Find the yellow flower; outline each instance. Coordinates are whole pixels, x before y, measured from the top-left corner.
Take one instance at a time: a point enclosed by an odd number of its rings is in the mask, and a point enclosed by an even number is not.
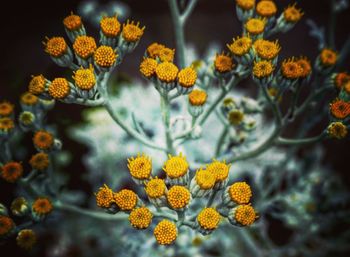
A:
[[[84,59],[86,59],[92,56],[97,48],[95,40],[93,37],[86,36],[82,35],[84,36],[78,36],[75,40],[73,45],[73,49],[76,54],[80,57]]]
[[[253,35],[257,35],[263,33],[265,28],[266,21],[265,19],[257,18],[251,18],[245,23],[245,27],[247,31],[247,32]]]
[[[302,76],[303,70],[297,61],[296,62],[294,58],[290,58],[292,59],[287,59],[283,61],[281,66],[281,70],[283,77],[290,79],[296,79],[300,77],[301,74]]]
[[[230,186],[228,191],[229,193],[229,195],[232,201],[236,202],[238,204],[248,204],[252,196],[252,192],[250,186],[245,182],[236,182]]]
[[[14,215],[18,216],[22,216],[26,214],[28,210],[28,204],[27,200],[23,197],[18,197],[14,199],[11,204],[11,210]]]
[[[167,176],[171,178],[178,178],[183,176],[188,172],[189,166],[185,156],[182,156],[181,152],[179,156],[173,156],[169,155],[169,159],[165,162],[163,169]]]
[[[90,67],[86,69],[82,68],[81,68],[74,72],[73,78],[75,82],[75,85],[82,90],[88,90],[92,89],[95,85],[96,83],[96,79],[94,73],[94,71],[92,65],[90,65]]]
[[[23,167],[21,163],[12,161],[10,162],[8,162],[1,167],[1,177],[6,181],[12,183],[16,182],[21,176],[22,178],[23,171]]]
[[[116,15],[112,17],[102,17],[100,24],[101,30],[106,37],[115,37],[119,34],[121,27],[121,25],[118,20]]]
[[[30,105],[30,106],[34,105],[38,103],[38,97],[28,92],[27,92],[22,95],[20,100],[22,104],[26,105]]]
[[[136,158],[134,157],[128,159],[128,168],[132,177],[136,179],[140,179],[142,180],[147,179],[150,177],[152,170],[152,162],[149,156],[141,155],[138,154]]]
[[[5,132],[11,131],[15,127],[14,123],[12,119],[8,117],[3,117],[5,118],[0,118],[0,130],[7,131]]]
[[[7,101],[4,101],[0,102],[0,116],[9,116],[13,113],[14,109],[14,105]]]
[[[255,4],[255,0],[236,0],[236,2],[237,6],[238,6],[243,9],[245,10],[249,10],[253,9]]]
[[[334,66],[337,61],[338,56],[336,52],[328,48],[323,48],[320,54],[320,60],[322,65],[325,66]]]
[[[197,74],[195,70],[191,67],[187,67],[179,71],[178,76],[178,81],[180,85],[181,86],[187,88],[193,87],[197,79]]]
[[[253,207],[249,205],[239,205],[236,209],[234,215],[234,219],[240,224],[244,226],[247,226],[253,224],[257,217],[257,216]]]
[[[206,170],[210,172],[215,175],[216,179],[216,182],[221,182],[227,179],[229,174],[229,171],[231,164],[226,164],[226,161],[221,162],[216,160],[215,159],[212,163],[208,164]]]
[[[235,109],[236,110],[231,110],[228,114],[228,118],[229,122],[233,125],[237,125],[241,124],[241,121],[242,123],[244,117],[244,113],[239,110]]]
[[[29,84],[28,89],[29,92],[36,95],[39,94],[43,93],[45,90],[45,77],[42,75],[38,75],[36,76],[32,76],[32,78]]]
[[[270,17],[275,15],[277,11],[277,8],[274,2],[270,0],[263,0],[257,3],[256,10],[257,14],[263,17]]]
[[[201,228],[208,230],[213,230],[217,228],[221,218],[220,214],[213,208],[205,208],[198,214],[197,218],[198,224],[199,224]]]
[[[53,206],[49,198],[45,197],[39,197],[33,202],[32,207],[33,212],[34,212],[40,216],[42,215],[46,215],[50,213],[53,209]]]
[[[190,198],[190,194],[189,190],[185,187],[183,186],[175,185],[170,188],[167,195],[167,199],[169,204],[171,208],[176,209],[181,209],[185,207],[189,204]]]
[[[55,99],[63,99],[68,96],[70,92],[70,88],[69,83],[65,78],[55,78],[51,83],[48,88],[48,92],[51,97]]]
[[[302,71],[300,74],[300,77],[304,78],[308,76],[311,73],[312,69],[310,61],[307,57],[301,57],[296,60],[296,61],[299,65],[301,67]]]
[[[175,53],[175,49],[171,49],[166,47],[163,47],[160,51],[158,56],[162,62],[173,62]]]
[[[235,39],[232,40],[234,41],[230,44],[227,44],[227,46],[231,52],[235,55],[240,56],[242,56],[248,53],[252,45],[252,41],[249,37],[243,36],[242,37],[238,37]]]
[[[98,47],[94,53],[94,60],[97,65],[107,68],[113,66],[113,65],[115,62],[118,55],[116,53],[113,49],[112,47],[103,45],[99,47]]]
[[[43,42],[43,43],[45,47],[45,52],[47,52],[50,56],[55,57],[60,57],[66,53],[68,48],[68,47],[63,37],[53,37],[51,38],[46,38],[47,42]]]
[[[50,162],[49,159],[48,154],[47,154],[43,152],[40,152],[32,156],[29,162],[29,163],[33,169],[37,170],[42,171],[48,168]]]
[[[345,138],[347,136],[348,130],[346,126],[341,122],[332,122],[328,127],[327,131],[330,136],[331,137],[339,139]]]
[[[137,204],[138,198],[136,194],[131,190],[125,189],[122,190],[118,192],[119,193],[114,194],[114,199],[117,205],[121,210],[125,211],[129,211],[135,208],[136,204]]]
[[[216,175],[211,172],[207,170],[200,169],[198,170],[197,171],[195,177],[197,185],[202,189],[207,190],[213,188],[214,184],[215,186],[216,179]]]
[[[172,243],[176,240],[177,236],[177,230],[176,226],[173,222],[163,219],[165,220],[163,220],[157,224],[154,230],[154,235],[158,243],[162,245],[168,245]]]
[[[53,145],[54,141],[54,138],[52,134],[48,132],[43,130],[39,130],[34,134],[33,141],[34,145],[41,150],[46,150],[50,149]]]
[[[66,29],[71,30],[69,31],[74,31],[80,29],[82,26],[82,21],[80,16],[73,14],[73,12],[68,16],[64,18],[63,23]]]
[[[157,57],[159,57],[160,53],[165,47],[164,45],[160,44],[159,44],[155,42],[148,46],[146,51],[148,56],[155,59]]]
[[[143,75],[147,78],[151,78],[155,73],[158,65],[157,61],[151,58],[144,58],[140,65],[140,67],[139,69],[142,75]]]
[[[139,25],[140,24],[138,21],[135,25],[134,21],[129,22],[129,19],[126,24],[124,22],[123,26],[122,35],[125,41],[126,40],[128,42],[135,42],[139,41],[142,36],[144,32],[145,27],[140,28]]]
[[[153,198],[159,198],[164,195],[165,195],[166,190],[166,186],[164,180],[156,177],[157,178],[153,178],[145,184],[145,191],[148,197]]]
[[[304,14],[301,9],[296,8],[296,3],[292,4],[294,5],[290,5],[284,10],[283,14],[284,18],[287,22],[295,23],[301,19],[301,18]]]
[[[195,89],[188,95],[189,103],[193,106],[200,106],[204,105],[207,99],[207,95],[205,91],[203,90]]]
[[[178,69],[173,63],[169,62],[164,62],[160,64],[159,64],[156,69],[156,74],[158,78],[160,81],[169,83],[170,82],[174,82],[176,79],[178,73]]]
[[[37,240],[36,235],[33,230],[29,229],[22,229],[18,234],[16,238],[17,245],[22,248],[26,250],[30,250],[36,242]]]
[[[141,208],[136,208],[132,210],[129,216],[129,221],[132,226],[138,229],[144,229],[148,228],[152,221],[153,214],[151,212],[148,208],[144,207],[139,207]]]
[[[281,48],[277,40],[274,42],[262,39],[259,39],[254,42],[254,48],[257,54],[260,58],[270,60],[276,57],[279,53],[281,49]]]
[[[262,78],[267,77],[271,75],[274,69],[274,68],[273,64],[269,61],[263,60],[264,61],[259,61],[254,63],[253,70],[253,75],[258,78]]]
[[[111,207],[112,203],[115,203],[114,197],[114,193],[107,185],[103,185],[103,187],[100,187],[98,191],[95,195],[96,199],[96,203],[98,207],[104,208],[108,208]]]
[[[350,81],[350,75],[345,72],[340,72],[335,75],[334,81],[334,85],[335,85],[337,89],[339,89],[343,88],[346,83]]]
[[[217,71],[221,73],[225,73],[231,71],[234,67],[235,66],[232,59],[228,54],[223,53],[221,54],[216,54],[216,57],[214,61],[214,66]]]
[[[0,215],[0,237],[5,236],[15,228],[15,224],[11,218],[7,216],[3,215]]]

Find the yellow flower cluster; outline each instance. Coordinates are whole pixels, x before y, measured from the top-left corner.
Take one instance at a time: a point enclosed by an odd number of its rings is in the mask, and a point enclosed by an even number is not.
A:
[[[150,157],[143,155],[138,155],[137,157],[133,157],[129,159],[128,160],[128,167],[130,174],[133,178],[142,180],[147,179],[150,177],[152,170],[152,162],[150,158]]]
[[[192,92],[188,95],[189,103],[193,106],[200,106],[204,105],[207,99],[207,95],[205,91],[203,90],[195,89],[191,91]]]
[[[186,207],[189,203],[191,195],[189,191],[185,186],[181,186],[175,185],[170,188],[167,195],[167,199],[169,204],[171,208],[176,209],[182,209]]]
[[[121,29],[121,25],[117,18],[117,16],[109,17],[103,16],[100,22],[101,32],[107,37],[116,37],[119,33]]]
[[[244,226],[248,226],[254,223],[254,222],[257,218],[257,215],[254,209],[251,205],[239,205],[236,209],[234,215],[235,220],[241,225]]]
[[[145,186],[145,191],[148,197],[153,198],[158,198],[164,195],[165,195],[166,190],[166,186],[164,180],[156,177],[147,182]]]
[[[245,182],[236,182],[229,187],[229,195],[232,201],[236,202],[238,204],[245,204],[249,203],[252,196],[252,192],[250,186]]]
[[[234,67],[235,66],[232,59],[228,54],[223,53],[221,54],[216,54],[216,59],[215,57],[214,64],[215,70],[219,72],[220,73],[225,73],[231,71]]]
[[[76,86],[82,90],[89,90],[93,88],[95,86],[96,82],[96,78],[95,76],[93,67],[90,64],[90,68],[86,69],[81,68],[75,71],[73,77]]]
[[[197,219],[198,223],[200,227],[206,230],[213,230],[217,228],[221,219],[221,217],[219,213],[213,208],[205,208],[198,214]]]
[[[162,221],[158,223],[154,230],[154,235],[158,243],[162,245],[168,245],[172,243],[176,240],[177,236],[177,230],[176,225],[172,222],[168,220],[162,220]]]
[[[211,172],[207,170],[201,169],[199,169],[196,173],[195,178],[197,183],[201,189],[207,190],[213,188],[213,187],[215,184],[216,180],[216,176]]]
[[[78,36],[75,40],[73,44],[73,49],[75,53],[75,54],[84,59],[86,59],[92,56],[97,48],[95,40],[93,37],[87,36],[81,35],[83,36]]]
[[[145,207],[139,207],[141,208],[136,208],[132,210],[129,216],[129,220],[131,225],[136,228],[139,229],[145,229],[149,227],[152,221],[153,215],[149,209]]]
[[[178,178],[183,176],[188,172],[189,166],[185,156],[182,156],[181,152],[179,156],[173,156],[169,155],[169,159],[165,162],[163,169],[167,176],[171,178]]]
[[[132,20],[131,23],[128,19],[127,23],[123,24],[122,35],[125,41],[130,42],[135,42],[139,41],[142,36],[144,32],[145,27],[140,28],[140,24],[139,22],[135,23]]]
[[[55,78],[51,83],[48,88],[48,92],[51,97],[55,99],[63,99],[68,96],[70,92],[70,88],[69,83],[65,78]]]
[[[225,160],[221,162],[217,160],[214,160],[213,162],[207,165],[206,170],[210,172],[215,175],[216,182],[220,182],[225,181],[228,177],[231,164],[226,164]]]
[[[97,65],[104,68],[108,68],[112,66],[116,62],[117,54],[113,48],[109,46],[105,46],[103,45],[99,47],[98,47],[94,53],[94,60]]]

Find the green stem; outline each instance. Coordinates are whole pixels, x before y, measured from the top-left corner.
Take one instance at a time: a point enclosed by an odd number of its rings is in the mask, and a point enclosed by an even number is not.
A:
[[[175,149],[174,148],[173,141],[171,133],[170,122],[170,105],[169,98],[168,94],[165,94],[161,95],[161,108],[164,126],[165,128],[165,133],[166,145],[167,147],[166,152],[169,154],[175,155],[176,153]]]
[[[229,126],[224,126],[223,130],[221,134],[217,143],[216,149],[215,151],[215,155],[216,157],[219,156],[222,148],[222,146],[226,138],[229,131]]]
[[[320,134],[314,137],[298,139],[289,139],[280,137],[276,139],[276,144],[283,145],[301,145],[308,144],[320,141],[321,140],[326,137],[327,134],[326,130]]]

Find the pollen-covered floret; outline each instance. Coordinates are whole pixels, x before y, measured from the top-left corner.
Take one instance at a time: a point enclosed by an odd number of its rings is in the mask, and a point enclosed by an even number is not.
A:
[[[153,215],[150,210],[146,207],[139,207],[141,208],[136,208],[132,210],[129,216],[129,221],[132,226],[138,229],[144,229],[148,228],[152,221]]]
[[[296,7],[296,3],[292,4],[294,5],[290,5],[284,10],[283,15],[284,19],[288,22],[293,23],[295,23],[300,20],[304,13],[303,13],[301,9],[299,9]]]
[[[240,225],[247,226],[253,224],[257,217],[256,213],[253,207],[249,205],[239,205],[236,209],[235,213],[234,214],[234,218]]]
[[[200,169],[196,172],[195,176],[196,182],[198,186],[202,189],[207,190],[213,188],[214,184],[215,186],[216,179],[216,175],[209,171],[204,169]]]
[[[111,207],[112,203],[115,203],[114,194],[114,193],[107,185],[103,185],[103,187],[100,187],[96,194],[95,192],[96,202],[97,206],[103,208],[107,208]]]
[[[121,25],[117,18],[117,16],[112,16],[114,17],[102,17],[101,22],[100,20],[100,25],[102,33],[107,37],[116,37],[119,33],[121,29]]]
[[[171,178],[178,178],[183,176],[188,172],[189,166],[185,156],[182,156],[181,152],[179,156],[173,156],[169,155],[169,159],[165,162],[163,169],[167,176]]]
[[[338,99],[335,99],[330,105],[330,111],[333,116],[338,119],[343,119],[349,116],[350,112],[350,102],[346,102],[342,100]]]
[[[160,51],[158,56],[160,60],[160,61],[165,62],[165,61],[168,62],[173,62],[175,54],[175,49],[171,49],[166,47],[163,47]]]
[[[195,89],[188,95],[189,103],[193,106],[200,106],[204,105],[207,99],[207,95],[205,91],[203,90]]]
[[[333,66],[337,62],[338,54],[334,51],[333,50],[328,48],[323,48],[320,54],[320,60],[322,65],[325,66]]]
[[[191,67],[187,67],[179,71],[178,76],[178,81],[180,86],[187,88],[194,86],[195,83],[197,79],[197,74],[195,70]]]
[[[6,181],[12,183],[16,182],[18,179],[22,177],[23,172],[23,168],[21,163],[12,161],[4,164],[1,168],[1,177]]]
[[[213,230],[217,228],[221,219],[221,217],[219,213],[213,208],[205,208],[198,214],[197,219],[198,223],[201,228],[208,230]]]
[[[69,31],[74,31],[80,29],[82,26],[82,22],[81,17],[77,15],[72,12],[71,15],[68,16],[64,18],[63,23],[66,29],[71,30]]]
[[[142,36],[144,32],[145,27],[140,28],[140,22],[134,23],[134,21],[129,22],[129,19],[126,24],[125,22],[123,25],[122,35],[125,41],[130,42],[135,42],[139,41]]]
[[[350,75],[348,73],[344,72],[341,72],[336,74],[334,80],[334,86],[335,84],[336,88],[341,89],[346,83],[350,81]]]
[[[32,209],[35,214],[42,215],[46,215],[50,213],[53,209],[53,206],[49,198],[45,197],[39,197],[34,201],[32,205]]]
[[[157,61],[155,59],[149,58],[144,58],[140,65],[139,69],[142,75],[146,77],[147,78],[149,78],[155,75],[156,69],[158,65]]]
[[[31,106],[37,104],[38,102],[38,97],[28,92],[25,92],[25,93],[21,95],[20,101],[22,104]]]
[[[86,69],[82,68],[79,69],[74,72],[73,78],[75,82],[75,85],[82,90],[88,90],[92,89],[95,85],[96,83],[96,79],[93,68],[91,65],[90,67]]]
[[[244,117],[244,113],[241,111],[237,109],[236,109],[229,111],[227,118],[228,116],[228,122],[229,120],[230,124],[234,125],[238,125],[242,123]]]
[[[50,163],[48,154],[44,153],[45,152],[40,152],[32,156],[29,162],[29,163],[33,169],[37,170],[42,171],[48,168],[49,164]]]
[[[145,191],[148,197],[153,198],[158,198],[164,195],[165,195],[166,190],[166,186],[164,180],[156,177],[157,178],[153,178],[146,183],[145,187]]]
[[[156,69],[156,74],[158,78],[160,81],[170,83],[168,82],[173,82],[176,80],[178,72],[178,68],[173,63],[169,62],[164,62],[160,64],[159,64]]]
[[[263,17],[270,17],[275,15],[277,11],[277,8],[274,2],[270,0],[261,0],[263,1],[259,1],[256,6],[256,10],[257,14]]]
[[[33,141],[34,145],[39,149],[43,150],[47,150],[51,148],[52,147],[54,142],[54,138],[52,134],[48,132],[43,130],[39,130],[34,134]]]
[[[249,34],[256,35],[263,33],[265,28],[266,21],[265,19],[257,18],[250,18],[245,24],[245,28]]]
[[[55,78],[51,83],[48,88],[48,92],[51,97],[55,99],[63,99],[68,96],[70,92],[70,88],[69,83],[66,78]]]
[[[190,198],[190,194],[189,190],[185,187],[183,186],[175,185],[170,188],[167,195],[167,199],[169,204],[171,208],[176,209],[181,209],[185,207],[189,204]]]
[[[226,180],[228,177],[231,164],[226,164],[226,160],[221,162],[217,160],[214,160],[212,163],[208,164],[206,170],[210,172],[215,175],[216,179],[216,182],[220,182]]]
[[[44,42],[45,50],[50,56],[55,57],[60,57],[66,53],[68,47],[63,37],[53,37],[51,38],[46,38],[47,42]]]
[[[300,77],[300,76],[303,72],[303,70],[297,61],[293,58],[289,59],[287,59],[282,62],[281,67],[281,72],[283,76],[284,77],[288,79],[296,79]]]
[[[36,76],[32,76],[32,78],[29,84],[28,89],[29,92],[36,95],[39,94],[43,93],[45,90],[45,77],[42,75],[38,75]]]
[[[117,56],[118,56],[113,48],[109,46],[105,46],[103,45],[99,47],[98,47],[95,52],[94,55],[94,59],[96,64],[102,67],[108,68],[109,67],[113,66],[113,65],[116,61]]]
[[[262,61],[255,62],[253,68],[253,75],[258,78],[262,78],[270,76],[273,72],[274,71],[274,67],[271,61],[262,60]]]
[[[328,126],[327,131],[330,137],[337,138],[337,139],[341,139],[346,137],[348,133],[348,130],[346,126],[341,122],[333,122]]]
[[[4,101],[0,102],[0,116],[9,116],[13,113],[14,109],[14,105],[7,101]]]
[[[249,10],[253,9],[255,4],[255,0],[236,0],[236,2],[237,6],[238,6],[244,10]]]
[[[215,61],[214,59],[214,64],[215,70],[221,73],[225,73],[231,71],[234,67],[235,66],[232,59],[228,54],[222,53],[220,54],[216,54]]]
[[[22,248],[26,250],[29,250],[33,247],[37,240],[36,235],[33,230],[29,229],[22,229],[18,234],[16,238],[17,245]]]
[[[146,50],[147,54],[150,58],[154,58],[159,57],[160,53],[165,47],[164,45],[160,44],[155,42],[148,46]]]
[[[154,235],[158,243],[162,245],[168,245],[172,243],[176,240],[177,236],[177,230],[176,226],[173,222],[164,219],[160,222],[157,225],[154,230]]]
[[[7,235],[15,228],[15,224],[11,218],[7,216],[3,215],[0,215],[0,238]]]
[[[260,58],[270,60],[276,57],[279,53],[281,49],[281,48],[277,40],[275,42],[262,39],[259,39],[254,42],[254,48],[256,53]]]
[[[0,130],[8,132],[13,130],[11,129],[14,129],[15,125],[13,119],[12,119],[8,117],[3,117],[5,118],[0,118]]]
[[[299,66],[300,66],[302,70],[299,76],[299,77],[304,78],[311,74],[312,69],[310,61],[307,57],[299,57],[296,61]]]
[[[129,159],[128,160],[128,166],[127,164],[131,176],[136,179],[140,179],[142,180],[147,179],[150,177],[152,170],[152,162],[149,156],[143,155],[138,155],[137,157],[133,157]]]
[[[248,204],[252,196],[252,192],[250,186],[245,182],[236,182],[230,186],[228,191],[230,196],[231,200],[238,204]]]
[[[241,36],[243,37],[237,37],[236,40],[235,38],[231,44],[227,44],[227,46],[231,52],[235,55],[240,56],[244,55],[248,53],[252,46],[252,41],[249,37],[245,36]]]
[[[75,40],[73,46],[74,52],[80,57],[84,59],[91,57],[94,53],[97,47],[96,44],[95,39],[92,37],[81,35],[83,36],[78,36]]]
[[[137,204],[138,198],[136,194],[131,190],[127,189],[124,189],[114,194],[114,199],[117,205],[121,210],[125,211],[129,211],[135,208],[136,204]]]

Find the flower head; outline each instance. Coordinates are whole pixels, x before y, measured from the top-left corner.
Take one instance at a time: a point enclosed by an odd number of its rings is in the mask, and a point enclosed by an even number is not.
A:
[[[4,101],[0,102],[0,116],[9,116],[13,113],[14,109],[14,105],[7,101]]]
[[[197,74],[195,70],[191,67],[187,67],[179,71],[178,76],[178,81],[180,85],[181,86],[187,88],[193,87],[197,79]]]
[[[283,76],[284,77],[288,79],[295,79],[299,78],[302,73],[303,73],[303,69],[302,68],[297,61],[293,58],[289,59],[286,59],[282,62],[281,67],[281,72]]]
[[[238,6],[244,10],[249,10],[253,9],[255,4],[255,0],[236,0],[236,2],[237,6]]]
[[[37,240],[36,235],[33,230],[29,229],[22,229],[18,234],[16,240],[18,246],[24,249],[28,250],[32,249],[33,245],[35,244]]]
[[[103,185],[103,187],[100,187],[98,191],[95,193],[96,201],[97,206],[103,208],[107,208],[111,207],[111,203],[115,203],[114,197],[114,193],[107,185]]]
[[[236,182],[230,186],[228,191],[230,196],[231,200],[238,204],[248,204],[252,196],[252,192],[250,186],[245,182]]]
[[[273,72],[274,71],[274,67],[271,61],[262,60],[262,61],[255,62],[253,68],[253,75],[258,78],[262,78],[270,76]]]
[[[146,207],[139,207],[141,208],[136,208],[132,210],[129,216],[129,221],[132,226],[138,229],[144,229],[148,228],[152,221],[153,215],[150,210]]]
[[[38,102],[38,97],[33,94],[29,93],[30,92],[26,92],[21,96],[20,100],[22,104],[31,106],[37,104]]]
[[[169,204],[171,208],[176,209],[181,209],[185,207],[189,204],[190,198],[190,192],[187,188],[183,186],[175,185],[170,188],[167,195],[167,199]]]
[[[21,123],[27,126],[31,125],[35,121],[35,117],[33,113],[28,111],[24,111],[20,113],[19,119],[20,123]]]
[[[34,146],[41,150],[47,150],[51,148],[53,146],[54,142],[54,138],[52,134],[48,132],[43,130],[38,130],[40,131],[35,132],[33,139]]]
[[[23,172],[23,168],[21,163],[12,161],[10,162],[8,162],[1,167],[1,177],[6,181],[12,183],[16,182],[20,177],[22,177]]]
[[[23,216],[28,210],[28,204],[27,200],[23,197],[18,197],[14,199],[11,204],[11,210],[14,215],[19,216]]]
[[[160,53],[165,47],[164,45],[160,44],[159,44],[155,42],[148,46],[146,50],[147,54],[150,58],[154,58],[159,57]]]
[[[164,62],[160,64],[159,64],[156,69],[156,74],[159,80],[163,82],[167,82],[167,83],[175,81],[178,73],[178,68],[173,63],[169,62]]]
[[[330,111],[333,116],[338,119],[343,119],[349,116],[350,112],[350,102],[346,102],[342,100],[338,99],[337,99],[331,103],[330,106]]]
[[[254,48],[257,54],[260,58],[270,60],[276,57],[279,53],[281,49],[281,48],[277,40],[275,42],[262,39],[259,39],[254,42]]]
[[[249,205],[239,205],[236,209],[235,213],[234,214],[234,218],[240,225],[247,226],[253,224],[257,217],[256,213],[253,207]]]
[[[265,28],[266,21],[265,19],[257,18],[250,18],[245,24],[245,28],[249,34],[256,35],[263,33]]]
[[[181,152],[179,156],[173,156],[169,155],[169,159],[165,162],[163,169],[167,176],[171,178],[178,178],[183,176],[188,172],[189,166],[185,156],[182,156]]]
[[[32,78],[29,84],[28,89],[29,92],[36,95],[39,94],[43,93],[45,90],[45,77],[42,75],[38,75],[36,76],[32,76]]]
[[[38,153],[32,156],[29,162],[29,163],[33,169],[37,170],[42,171],[48,168],[50,161],[47,153],[41,152]]]
[[[257,3],[256,10],[257,14],[263,17],[270,17],[275,15],[277,11],[277,8],[274,2],[270,0],[263,0]]]
[[[223,53],[221,54],[216,54],[215,61],[214,59],[214,64],[215,70],[221,73],[225,73],[231,71],[234,67],[235,66],[232,59],[228,54]]]
[[[158,243],[162,245],[168,245],[175,241],[177,237],[177,230],[176,226],[173,222],[163,219],[165,220],[163,220],[157,224],[154,230],[154,235]]]
[[[204,105],[207,99],[207,95],[205,91],[203,90],[195,89],[188,95],[189,103],[193,106],[200,106]]]
[[[125,23],[123,24],[122,35],[125,41],[130,42],[135,42],[139,41],[142,36],[144,32],[145,27],[140,28],[140,22],[134,23],[134,21],[129,22],[129,20]]]
[[[150,177],[152,170],[152,163],[151,158],[145,155],[139,155],[138,153],[137,157],[133,157],[129,159],[128,160],[128,168],[132,177],[138,179],[147,179]]]
[[[137,204],[138,198],[136,194],[131,190],[127,189],[124,189],[118,192],[114,195],[114,199],[117,205],[121,210],[125,211],[129,211],[135,208],[136,204]]]
[[[164,180],[156,177],[157,178],[153,178],[146,183],[145,187],[145,191],[148,197],[153,198],[158,198],[164,195],[165,195],[166,190],[166,186]]]
[[[116,37],[119,33],[121,29],[121,25],[117,18],[116,14],[115,16],[111,17],[102,17],[101,22],[100,20],[100,25],[102,33],[107,37]]]
[[[45,197],[39,197],[34,201],[32,205],[32,209],[34,213],[40,216],[42,215],[46,215],[50,213],[53,209],[53,206],[49,198]]]
[[[336,62],[338,57],[337,53],[331,49],[327,48],[323,48],[320,54],[320,60],[322,65],[325,66],[331,66],[335,65]]]
[[[140,65],[139,69],[142,75],[146,77],[146,78],[150,78],[151,77],[155,74],[158,64],[156,60],[151,58],[144,58]]]
[[[227,46],[231,52],[235,55],[240,56],[244,55],[248,53],[252,46],[252,41],[249,37],[245,36],[241,36],[243,37],[238,37],[235,39],[234,39],[232,43],[227,45]]]
[[[47,52],[50,56],[55,57],[60,57],[66,53],[68,48],[68,47],[63,37],[53,37],[51,38],[46,38],[47,42],[45,42],[43,43],[45,47],[45,52]]]
[[[0,130],[5,131],[7,132],[12,130],[13,128],[14,130],[15,125],[12,119],[8,117],[3,117],[5,118],[0,118]]]
[[[197,219],[198,223],[201,228],[208,230],[213,230],[217,228],[221,218],[220,214],[213,208],[205,208],[198,214]]]
[[[70,88],[69,83],[65,78],[55,78],[51,83],[48,88],[48,92],[51,97],[55,99],[63,99],[68,96],[70,92]]]
[[[350,81],[350,75],[348,73],[344,72],[341,72],[336,74],[334,79],[334,83],[336,87],[336,88],[341,89],[346,83]]]
[[[166,47],[163,47],[159,52],[159,56],[158,54],[159,59],[163,62],[173,62],[175,54],[175,49],[171,49]]]
[[[92,56],[97,48],[95,40],[93,37],[85,36],[86,35],[81,35],[76,38],[73,44],[73,49],[76,54],[80,57],[84,59],[86,59]]]
[[[3,215],[0,215],[0,237],[6,236],[8,234],[15,228],[15,224],[11,218],[7,216]]]
[[[244,117],[244,113],[241,111],[237,109],[233,109],[235,110],[231,110],[228,114],[228,119],[230,123],[230,124],[234,125],[238,125],[242,122]]]
[[[215,175],[216,179],[216,182],[221,182],[227,179],[229,174],[229,171],[231,164],[226,164],[225,160],[221,162],[217,160],[214,160],[212,163],[208,164],[206,170],[210,172]]]
[[[63,23],[65,28],[70,31],[74,31],[80,29],[82,26],[82,21],[80,16],[73,14],[73,11],[70,15],[64,18]]]
[[[96,64],[102,67],[108,68],[112,66],[116,61],[117,56],[118,56],[112,47],[103,45],[99,47],[98,47],[95,52],[94,55],[94,59]]]
[[[312,69],[310,61],[307,57],[301,57],[296,60],[297,64],[301,67],[302,71],[300,73],[299,77],[304,78],[311,74]]]
[[[73,78],[75,82],[75,85],[82,90],[88,90],[92,89],[95,85],[96,83],[96,79],[92,65],[90,65],[90,67],[86,69],[82,68],[79,69],[74,72]]]
[[[284,19],[288,22],[293,23],[295,23],[300,20],[304,13],[303,13],[301,9],[299,9],[296,7],[296,3],[292,4],[294,5],[290,5],[284,10],[283,15]]]
[[[215,186],[216,179],[216,175],[209,171],[204,169],[200,169],[196,171],[195,177],[197,185],[199,185],[200,188],[206,190],[213,188],[214,184]]]
[[[333,122],[328,126],[327,131],[330,136],[330,137],[340,139],[345,138],[347,136],[348,130],[346,126],[341,122]]]

